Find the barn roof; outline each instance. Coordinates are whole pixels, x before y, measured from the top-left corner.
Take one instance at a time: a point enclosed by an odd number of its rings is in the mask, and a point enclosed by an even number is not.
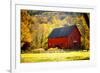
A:
[[[68,36],[70,34],[74,27],[77,27],[74,25],[70,26],[65,26],[60,28],[56,28],[50,33],[49,38],[54,38],[59,37]]]

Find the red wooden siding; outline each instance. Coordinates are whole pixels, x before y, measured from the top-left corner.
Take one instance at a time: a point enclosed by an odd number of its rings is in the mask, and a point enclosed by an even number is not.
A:
[[[48,46],[49,48],[53,47],[64,48],[68,45],[67,41],[68,41],[67,37],[60,37],[58,38],[52,38],[48,39]]]
[[[68,37],[68,48],[78,48],[81,44],[81,35],[78,29],[76,28],[78,27],[75,27]],[[75,44],[76,44],[76,45],[75,46]]]

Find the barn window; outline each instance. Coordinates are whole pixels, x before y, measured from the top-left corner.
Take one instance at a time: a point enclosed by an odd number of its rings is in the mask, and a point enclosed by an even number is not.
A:
[[[76,39],[75,41],[74,39],[73,43],[77,43]]]

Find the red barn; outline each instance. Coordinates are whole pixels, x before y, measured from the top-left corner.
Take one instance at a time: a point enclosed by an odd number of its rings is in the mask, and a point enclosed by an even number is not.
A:
[[[81,35],[76,25],[71,25],[73,26],[66,26],[59,28],[55,28],[50,34],[48,38],[48,48],[56,47],[65,49],[72,48],[72,49],[77,48],[78,49],[80,47],[81,43]]]

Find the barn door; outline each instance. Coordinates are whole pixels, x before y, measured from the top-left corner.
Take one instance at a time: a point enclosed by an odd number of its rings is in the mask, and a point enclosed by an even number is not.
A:
[[[79,45],[77,40],[73,40],[73,49],[79,49]]]

